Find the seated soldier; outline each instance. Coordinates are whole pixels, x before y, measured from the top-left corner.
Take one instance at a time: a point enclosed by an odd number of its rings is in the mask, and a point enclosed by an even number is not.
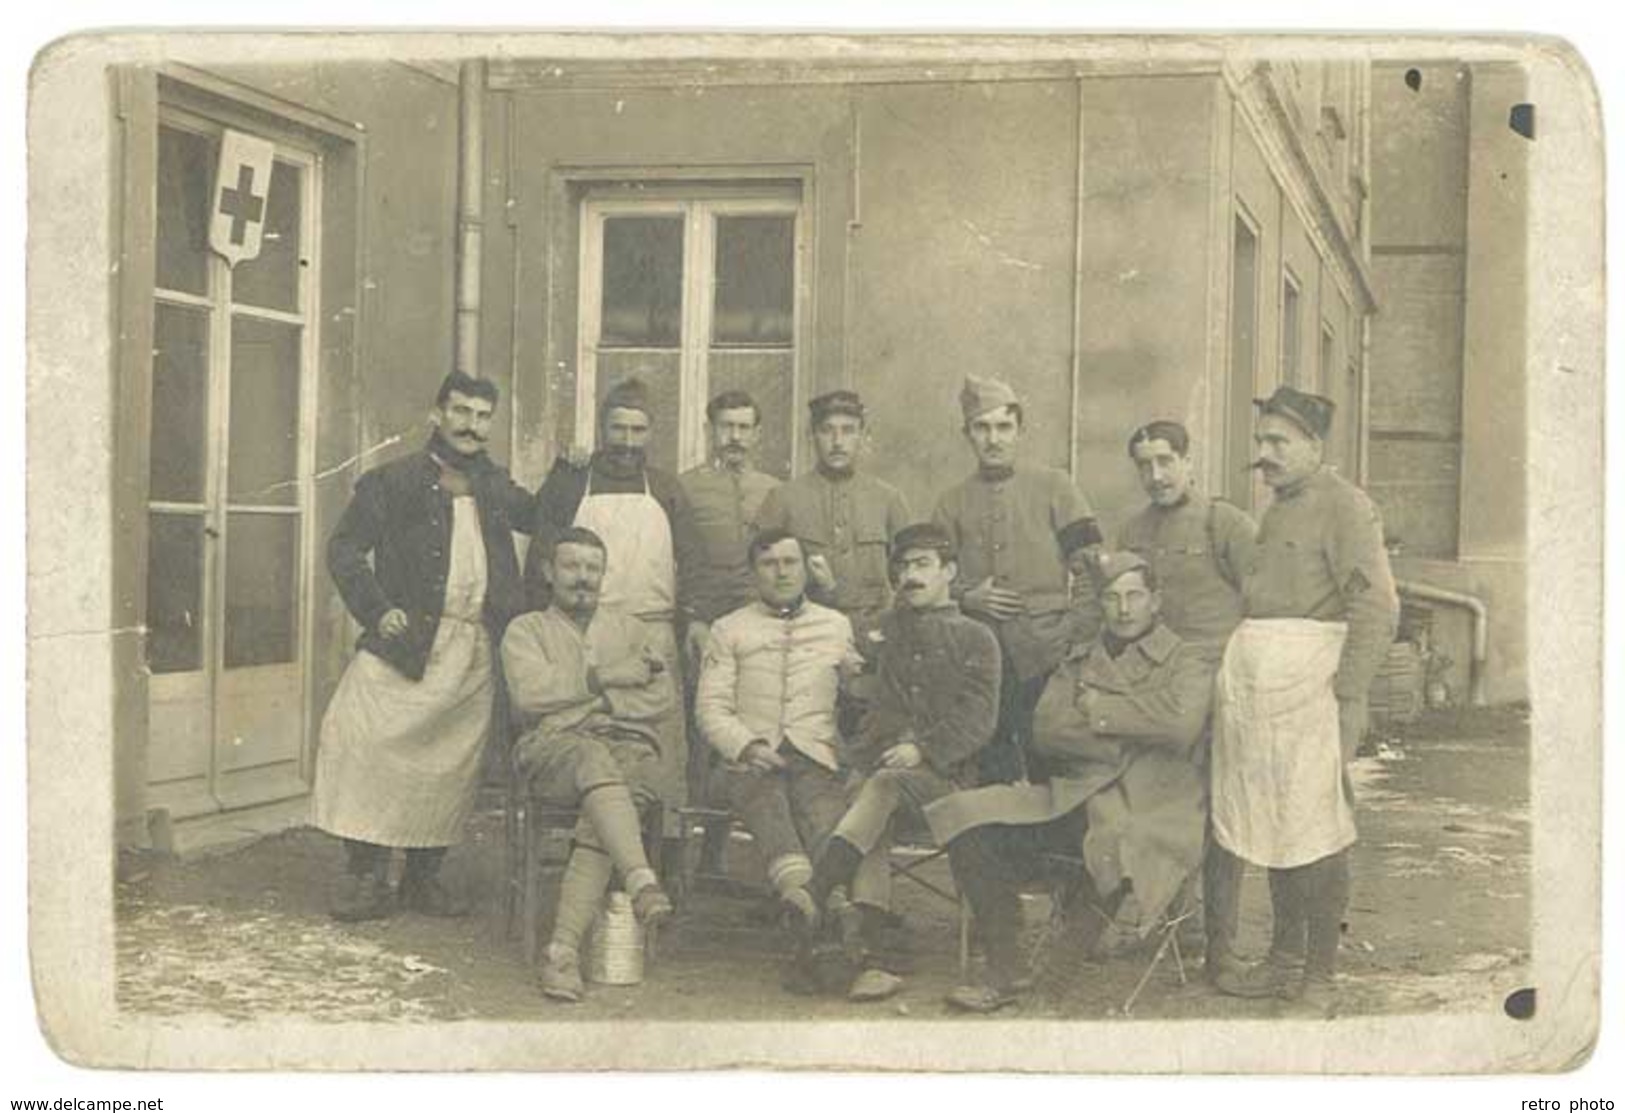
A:
[[[799,539],[779,529],[758,533],[747,550],[760,598],[713,623],[696,697],[697,719],[708,742],[724,759],[718,775],[721,794],[757,842],[797,949],[789,977],[801,989],[820,910],[806,888],[813,864],[848,803],[846,775],[838,756],[836,701],[842,679],[862,668],[847,617],[806,599],[806,556]]]
[[[988,786],[942,798],[925,811],[936,839],[947,844],[956,880],[969,903],[986,946],[987,968],[983,985],[956,988],[948,1003],[965,1011],[992,1012],[1012,1003],[1033,983],[1023,967],[1018,944],[1021,884],[1045,876],[1051,858],[1083,859],[1084,873],[1065,909],[1066,928],[1058,945],[1064,952],[1088,950],[1133,887],[1141,931],[1150,931],[1201,860],[1206,816],[1201,741],[1210,710],[1213,666],[1158,621],[1161,603],[1154,574],[1143,557],[1119,552],[1100,558],[1099,593],[1105,627],[1094,641],[1075,648],[1047,684],[1035,716],[1034,746],[1050,777],[1045,783]]]
[[[673,909],[645,855],[637,807],[654,799],[660,771],[657,724],[673,708],[674,683],[639,620],[596,610],[607,557],[604,542],[588,528],[572,527],[559,534],[541,567],[553,590],[548,610],[524,614],[510,624],[502,642],[502,659],[515,719],[524,732],[517,743],[517,765],[537,798],[580,807],[580,815],[561,885],[554,929],[539,978],[543,994],[554,1000],[576,1002],[584,995],[579,958],[580,941],[601,907],[613,872],[617,870],[639,920],[651,926],[670,916]]]
[[[974,757],[991,739],[999,706],[1000,647],[989,627],[963,615],[949,592],[958,571],[951,539],[941,526],[924,522],[900,530],[892,546],[891,575],[898,594],[896,606],[880,621],[875,699],[848,751],[852,767],[867,775],[854,802],[837,825],[816,864],[809,890],[838,924],[850,959],[866,967],[848,995],[861,1000],[888,996],[901,987],[901,979],[877,965],[862,945],[864,919],[876,921],[875,911],[848,899],[848,890],[861,860],[885,840],[895,812],[906,804],[915,813],[934,800],[974,784]]]

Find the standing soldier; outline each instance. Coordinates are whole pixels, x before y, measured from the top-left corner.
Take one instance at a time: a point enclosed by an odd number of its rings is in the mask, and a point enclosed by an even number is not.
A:
[[[843,613],[851,621],[860,650],[892,601],[887,561],[889,546],[896,533],[909,523],[909,512],[902,494],[888,483],[857,471],[864,450],[865,408],[857,392],[837,390],[813,399],[809,404],[817,468],[773,490],[762,503],[756,523],[761,532],[784,530],[801,539],[809,552],[810,597]]]
[[[702,553],[694,571],[691,610],[684,640],[688,705],[691,709],[711,623],[757,598],[755,580],[746,555],[754,520],[765,497],[780,484],[778,479],[755,469],[753,455],[761,434],[761,409],[749,393],[731,389],[712,398],[706,409],[712,453],[710,461],[681,475],[681,484],[691,506]],[[690,802],[707,804],[712,750],[702,743],[691,711],[688,722],[690,738],[688,785]],[[707,826],[700,869],[719,873],[729,828],[725,822]]]
[[[1198,491],[1187,430],[1178,422],[1158,420],[1139,427],[1128,441],[1128,452],[1150,504],[1124,524],[1118,534],[1116,548],[1140,553],[1151,565],[1161,586],[1164,623],[1194,649],[1208,655],[1216,667],[1230,635],[1242,619],[1242,578],[1251,561],[1257,528],[1244,510]]]
[[[1122,526],[1115,548],[1136,552],[1149,562],[1161,587],[1163,622],[1216,669],[1230,636],[1242,618],[1242,580],[1252,561],[1257,527],[1245,512],[1225,501],[1209,497],[1197,489],[1187,429],[1175,421],[1158,420],[1139,427],[1128,440],[1128,450],[1150,504]],[[1206,974],[1212,981],[1228,966],[1235,972],[1234,942],[1243,863],[1210,838],[1203,862],[1203,921],[1207,937]]]
[[[1075,554],[1098,547],[1102,539],[1089,502],[1062,470],[1038,466],[1018,466],[1024,423],[1023,409],[1013,390],[1004,382],[967,377],[960,395],[965,437],[977,456],[977,471],[941,496],[933,520],[947,530],[960,557],[958,593],[963,611],[992,625],[1003,653],[999,722],[992,745],[980,755],[983,781],[1010,782],[1028,778],[1025,750],[1030,742],[1032,716],[1045,683],[1078,631],[1070,613],[1069,566]]]
[[[521,610],[523,594],[511,531],[530,529],[534,501],[485,452],[498,393],[492,382],[453,372],[442,382],[431,419],[436,429],[424,449],[365,473],[327,546],[328,567],[346,606],[362,628],[359,646],[327,709],[321,728],[313,794],[313,825],[345,840],[349,868],[331,908],[334,918],[348,922],[388,916],[393,906],[387,879],[391,847],[408,848],[399,896],[406,907],[429,915],[461,915],[467,906],[443,889],[436,874],[447,848],[457,840],[474,799],[496,693],[491,659],[510,618]]]
[[[1221,970],[1215,985],[1231,995],[1299,1000],[1312,1012],[1327,1016],[1335,1009],[1335,962],[1349,887],[1348,849],[1357,838],[1346,770],[1364,730],[1368,687],[1396,632],[1398,603],[1379,516],[1367,496],[1324,464],[1324,442],[1335,408],[1330,400],[1283,386],[1258,404],[1257,467],[1275,497],[1261,521],[1253,560],[1243,579],[1245,619],[1232,636],[1219,674],[1213,750],[1212,815],[1214,837],[1228,852],[1268,868],[1274,921],[1270,953],[1265,963],[1240,971]],[[1290,687],[1302,696],[1287,702],[1275,694]]]
[[[537,524],[526,562],[526,583],[534,607],[549,598],[543,567],[557,537],[570,526],[589,529],[604,541],[609,556],[602,580],[599,610],[637,618],[649,628],[649,645],[675,676],[679,666],[675,628],[681,604],[687,601],[702,552],[689,502],[675,475],[646,464],[646,448],[651,436],[653,416],[646,389],[636,377],[617,383],[604,397],[599,416],[600,445],[582,465],[574,452],[557,460],[537,495]],[[681,805],[686,799],[687,748],[682,710],[675,707],[658,725],[661,766],[658,794],[667,805]]]

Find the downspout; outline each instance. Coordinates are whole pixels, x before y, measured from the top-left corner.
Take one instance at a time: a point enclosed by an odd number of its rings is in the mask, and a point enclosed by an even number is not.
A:
[[[483,58],[462,62],[459,71],[459,134],[458,250],[455,299],[455,368],[476,378],[480,373],[479,351],[481,304],[480,294],[483,238],[483,187],[485,94],[487,70]]]
[[[1429,601],[1463,608],[1471,612],[1473,619],[1472,647],[1469,671],[1469,702],[1473,707],[1486,705],[1485,682],[1488,641],[1488,606],[1475,595],[1444,589],[1413,581],[1396,581],[1396,588],[1400,594]]]

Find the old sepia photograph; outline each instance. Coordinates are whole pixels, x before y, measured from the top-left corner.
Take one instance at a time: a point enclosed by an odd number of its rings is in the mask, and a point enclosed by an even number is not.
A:
[[[60,1056],[99,1066],[354,1069],[836,1067],[954,1070],[1477,1072],[1559,1070],[1582,1062],[1598,1028],[1601,653],[1602,129],[1588,73],[1570,46],[1536,37],[208,33],[128,31],[65,38],[38,57],[30,94],[30,400],[80,398],[89,418],[46,431],[31,408],[28,459],[31,952],[42,1028]]]

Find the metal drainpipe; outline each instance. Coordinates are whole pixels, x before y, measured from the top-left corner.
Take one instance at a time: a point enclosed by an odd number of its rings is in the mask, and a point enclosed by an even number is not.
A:
[[[483,58],[461,63],[459,74],[459,154],[458,247],[456,281],[455,368],[471,376],[480,376],[479,344],[481,308],[480,293],[483,228],[484,109],[487,70]]]
[[[1469,703],[1473,706],[1484,706],[1487,702],[1485,694],[1485,674],[1487,661],[1488,619],[1487,605],[1475,595],[1444,589],[1413,581],[1396,581],[1399,594],[1468,609],[1473,614],[1473,632],[1469,679]]]

